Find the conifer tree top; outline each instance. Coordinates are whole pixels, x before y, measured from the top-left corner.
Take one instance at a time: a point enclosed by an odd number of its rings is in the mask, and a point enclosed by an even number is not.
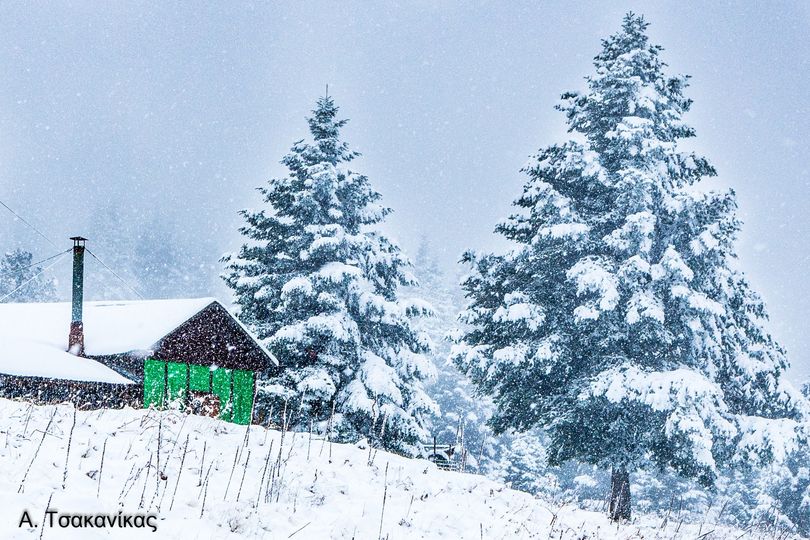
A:
[[[612,172],[637,163],[646,156],[667,151],[677,139],[693,137],[695,133],[693,129],[682,122],[681,117],[690,109],[692,101],[682,94],[688,83],[688,76],[667,76],[664,71],[666,65],[660,58],[661,46],[650,43],[646,31],[648,24],[643,17],[630,13],[625,17],[620,31],[602,41],[602,50],[594,59],[595,73],[586,77],[589,93],[568,92],[563,95],[563,103],[556,107],[566,113],[570,131],[581,133],[587,138],[594,150],[601,154],[603,167]],[[675,179],[676,183],[697,181],[700,176],[688,176],[681,179]],[[704,161],[702,174],[714,174],[713,170]]]
[[[347,119],[336,120],[339,109],[332,98],[327,95],[318,99],[316,107],[312,112],[312,116],[307,119],[310,131],[317,147],[321,151],[320,161],[327,161],[335,165],[341,162],[349,162],[360,154],[350,150],[347,143],[340,141],[340,129],[348,123]]]

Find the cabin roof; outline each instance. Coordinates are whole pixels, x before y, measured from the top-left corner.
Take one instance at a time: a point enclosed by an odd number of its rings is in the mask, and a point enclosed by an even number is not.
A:
[[[89,358],[77,357],[51,344],[14,338],[8,339],[3,335],[0,347],[0,373],[10,375],[29,377],[36,377],[120,384],[129,384],[133,382],[99,362]]]
[[[102,364],[89,358],[80,358],[65,352],[71,316],[71,303],[10,303],[0,305],[0,373],[15,375],[48,377],[75,380],[122,383],[129,383],[128,379]],[[213,304],[228,312],[215,298],[84,302],[83,310],[85,354],[90,358],[136,352],[148,355],[159,345],[162,340],[195,316]],[[229,312],[230,317],[273,364],[278,365],[277,359]]]

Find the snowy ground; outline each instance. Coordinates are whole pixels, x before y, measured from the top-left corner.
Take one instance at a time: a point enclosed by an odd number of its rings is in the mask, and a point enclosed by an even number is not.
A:
[[[717,527],[707,518],[704,523],[680,523],[678,519],[647,516],[621,527],[613,526],[600,514],[568,506],[560,507],[479,476],[441,471],[431,463],[371,450],[364,445],[337,445],[299,433],[282,433],[255,426],[246,427],[169,411],[161,413],[138,410],[77,412],[69,405],[43,407],[0,399],[0,538],[181,538],[185,539],[234,538],[308,539],[441,538],[499,539],[504,538],[701,538],[769,538],[777,535]],[[149,528],[88,528],[82,518],[65,518],[69,515],[122,517],[153,514],[157,533]],[[83,528],[59,528],[60,515],[64,523],[71,519]],[[25,510],[37,527],[19,525]],[[52,511],[53,528],[44,515],[49,498]]]

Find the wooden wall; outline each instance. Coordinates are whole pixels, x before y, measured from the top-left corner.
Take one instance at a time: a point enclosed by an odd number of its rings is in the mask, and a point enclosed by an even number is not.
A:
[[[0,374],[0,397],[11,399],[22,399],[40,404],[71,402],[79,409],[85,410],[105,408],[142,407],[143,389],[142,384],[131,384],[127,385],[95,382],[74,381],[36,377],[28,377]]]

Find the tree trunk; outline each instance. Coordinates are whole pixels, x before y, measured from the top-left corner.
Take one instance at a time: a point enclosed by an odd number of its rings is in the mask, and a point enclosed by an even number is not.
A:
[[[623,465],[613,468],[611,476],[611,488],[609,508],[609,516],[612,521],[628,521],[631,517],[630,474]]]

